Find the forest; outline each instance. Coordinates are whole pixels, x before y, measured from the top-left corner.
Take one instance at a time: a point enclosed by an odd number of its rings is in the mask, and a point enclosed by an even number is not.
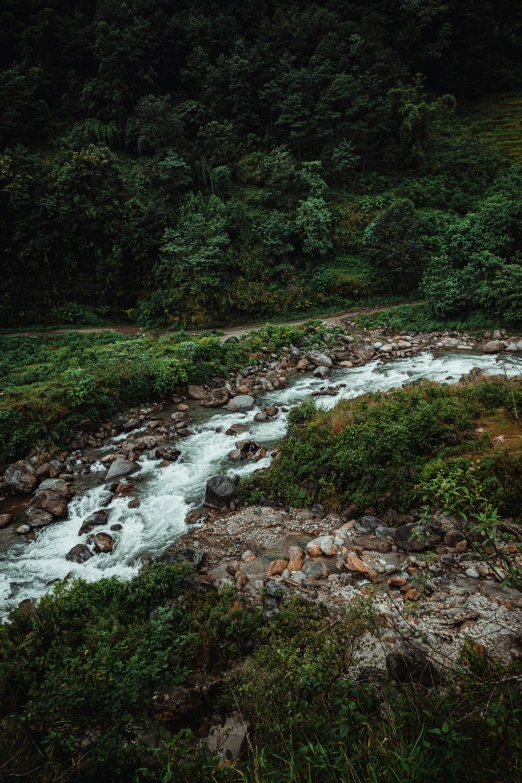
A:
[[[366,2],[242,0],[130,0],[126,4],[109,0],[5,0],[0,19],[0,245],[2,249],[0,327],[131,322],[149,328],[246,321],[335,308],[354,301],[399,301],[422,296],[438,319],[479,311],[510,324],[522,321],[521,195],[522,100],[517,97],[522,75],[522,18],[520,0],[370,0]]]

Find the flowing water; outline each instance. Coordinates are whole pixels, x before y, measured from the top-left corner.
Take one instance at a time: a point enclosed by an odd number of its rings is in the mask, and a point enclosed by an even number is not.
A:
[[[226,457],[237,439],[224,433],[234,423],[248,424],[249,430],[236,437],[242,439],[251,438],[263,444],[273,444],[285,434],[287,414],[282,412],[273,420],[263,423],[253,422],[257,408],[246,415],[213,410],[192,427],[194,434],[181,442],[182,457],[168,467],[159,468],[159,460],[143,458],[141,462],[144,479],[138,483],[139,509],[128,509],[128,497],[110,502],[110,525],[121,522],[123,530],[113,533],[115,545],[112,553],[98,554],[83,564],[71,563],[64,558],[73,546],[84,541],[86,536],[77,536],[82,521],[107,501],[107,490],[102,482],[71,501],[68,518],[42,530],[33,542],[19,541],[0,555],[0,613],[4,614],[10,606],[26,598],[36,597],[49,590],[52,582],[69,574],[91,581],[110,576],[129,578],[137,573],[143,558],[149,554],[156,556],[186,531],[185,518],[188,511],[202,502],[207,478],[225,472],[246,474],[270,464],[268,457],[257,463],[231,463]],[[455,382],[474,367],[481,367],[492,373],[514,375],[522,373],[522,357],[511,357],[498,361],[496,356],[450,353],[438,356],[423,354],[382,364],[376,361],[359,368],[334,370],[328,384],[345,384],[336,396],[314,397],[318,406],[330,409],[341,398],[352,398],[364,393],[399,387],[416,379],[426,378],[449,383]],[[310,398],[311,392],[324,386],[324,382],[309,376],[297,376],[285,389],[268,393],[258,400],[258,405],[278,404],[289,407]]]

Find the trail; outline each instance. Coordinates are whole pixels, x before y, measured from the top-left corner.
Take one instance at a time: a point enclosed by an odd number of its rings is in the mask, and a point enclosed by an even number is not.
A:
[[[298,319],[273,322],[268,319],[262,322],[225,327],[218,329],[223,332],[221,339],[225,339],[231,336],[239,337],[251,331],[261,329],[268,323],[273,323],[278,326],[289,325],[299,326],[311,320],[320,319],[327,323],[332,323],[340,319],[354,318],[360,315],[377,313],[402,304],[418,304],[424,300],[413,300],[408,302],[399,302],[373,307],[363,307],[352,310],[344,310],[333,313],[311,315]],[[135,326],[123,326],[88,327],[45,329],[6,333],[0,336],[51,336],[70,333],[100,333],[108,331],[129,336],[144,335],[156,338],[171,336],[176,333],[166,331],[143,330]],[[196,335],[208,330],[205,329],[188,329],[186,333]]]

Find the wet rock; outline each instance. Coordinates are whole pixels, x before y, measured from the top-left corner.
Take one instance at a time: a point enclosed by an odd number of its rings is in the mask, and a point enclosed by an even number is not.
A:
[[[205,505],[219,509],[225,508],[233,498],[240,478],[237,476],[232,477],[226,476],[216,476],[209,479],[206,486],[205,497]]]
[[[173,551],[167,551],[157,558],[155,562],[160,562],[172,566],[184,562],[189,563],[196,571],[203,567],[206,561],[206,553],[200,550],[189,547],[181,547]]]
[[[31,528],[27,525],[22,525],[17,528],[15,532],[19,535],[22,535],[27,534],[31,532]]]
[[[139,427],[141,423],[139,420],[140,419],[132,418],[131,419],[124,423],[122,428],[126,431],[130,431],[135,429]]]
[[[279,409],[275,406],[267,406],[265,409],[265,413],[270,417],[274,417],[278,415]]]
[[[174,462],[178,459],[181,454],[180,450],[173,448],[160,448],[162,447],[156,449],[155,453],[155,457],[169,462]]]
[[[316,368],[313,373],[314,377],[318,377],[322,379],[324,379],[328,377],[330,372],[330,368],[322,365],[317,367]]]
[[[57,478],[63,471],[65,467],[64,463],[57,460],[51,460],[49,464],[49,474],[50,478]]]
[[[36,469],[36,475],[39,480],[43,480],[49,477],[50,470],[50,466],[49,463],[45,463],[41,465]]]
[[[225,760],[231,758],[238,759],[246,751],[248,742],[247,737],[250,724],[237,717],[228,717],[223,725],[217,725],[212,727],[207,740],[209,749],[213,755],[216,755]]]
[[[190,726],[194,728],[198,721],[200,712],[200,706],[198,697],[195,690],[179,686],[168,690],[160,694],[156,694],[153,698],[151,708],[154,718],[164,723],[172,724],[178,728]]]
[[[118,458],[112,464],[105,478],[105,482],[109,482],[132,474],[140,470],[140,465],[134,461]]]
[[[266,573],[268,577],[279,576],[283,574],[286,569],[288,565],[288,561],[281,559],[273,560],[269,565]]]
[[[386,658],[386,664],[388,672],[391,678],[396,681],[402,683],[414,682],[419,683],[428,688],[437,685],[440,681],[440,675],[436,668],[421,650],[402,641],[397,652],[389,653]]]
[[[50,525],[54,520],[53,515],[48,512],[35,508],[28,507],[24,514],[24,522],[32,528],[30,529],[37,529]]]
[[[60,492],[52,489],[46,490],[39,490],[30,502],[31,507],[40,509],[51,514],[55,517],[66,517],[68,510],[67,498]]]
[[[66,560],[81,564],[82,564],[92,557],[93,555],[86,545],[82,544],[78,544],[72,548],[66,556]]]
[[[20,460],[7,468],[3,477],[4,487],[7,492],[14,494],[30,494],[35,490],[38,485],[38,480],[35,468],[28,461]]]
[[[189,384],[187,391],[189,398],[196,400],[201,400],[205,398],[208,393],[202,386],[194,385]]]
[[[93,537],[93,544],[96,552],[101,553],[108,553],[112,552],[114,545],[114,539],[107,533],[102,532],[97,534]]]
[[[211,408],[216,407],[220,407],[226,405],[229,401],[229,391],[225,388],[221,388],[213,391],[201,400],[200,404],[204,407]]]
[[[37,491],[52,490],[56,491],[62,494],[65,498],[70,499],[70,488],[68,482],[62,479],[54,478],[48,478],[41,483]]]
[[[229,436],[234,436],[241,433],[246,431],[249,429],[248,425],[241,424],[237,423],[238,424],[233,424],[226,432],[225,434]]]
[[[332,359],[324,353],[317,351],[310,351],[305,354],[306,359],[317,368],[318,367],[323,366],[327,368],[331,368],[333,364]]]
[[[395,542],[398,547],[406,551],[419,552],[432,548],[438,545],[442,540],[440,535],[436,535],[431,529],[429,525],[425,525],[414,523],[409,523],[395,529]]]
[[[368,361],[372,359],[376,354],[375,350],[370,344],[363,340],[356,343],[353,350],[356,355],[363,361]]]
[[[8,526],[13,520],[14,519],[12,515],[8,514],[0,514],[0,529],[2,529]]]
[[[364,534],[373,534],[377,529],[382,526],[386,527],[385,522],[381,519],[374,516],[363,516],[356,521],[354,525],[355,530],[359,533]]]
[[[227,409],[236,412],[246,412],[251,410],[254,406],[255,400],[251,395],[239,395],[230,400],[227,406]]]
[[[377,575],[370,566],[354,554],[349,552],[345,559],[345,566],[347,570],[366,576],[372,580],[376,579]]]
[[[489,354],[496,353],[502,351],[504,347],[504,343],[500,340],[493,340],[486,343],[483,348],[484,353]]]
[[[268,419],[268,414],[264,411],[260,411],[254,416],[254,421],[259,422],[266,422]]]
[[[110,512],[106,509],[101,509],[96,511],[88,517],[84,519],[78,533],[80,536],[90,532],[95,527],[107,524]]]

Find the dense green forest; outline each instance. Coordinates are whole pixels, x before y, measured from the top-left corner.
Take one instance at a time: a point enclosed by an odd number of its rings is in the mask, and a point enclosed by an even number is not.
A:
[[[520,1],[393,0],[293,2],[196,0],[131,0],[126,4],[109,0],[6,0],[1,14],[0,79],[0,244],[2,251],[0,326],[135,319],[143,326],[248,319],[333,306],[363,297],[423,295],[432,301],[438,317],[479,308],[513,322],[522,319],[522,260],[520,253],[522,179],[517,155],[521,150],[522,103],[517,98],[522,76],[522,18]]]

